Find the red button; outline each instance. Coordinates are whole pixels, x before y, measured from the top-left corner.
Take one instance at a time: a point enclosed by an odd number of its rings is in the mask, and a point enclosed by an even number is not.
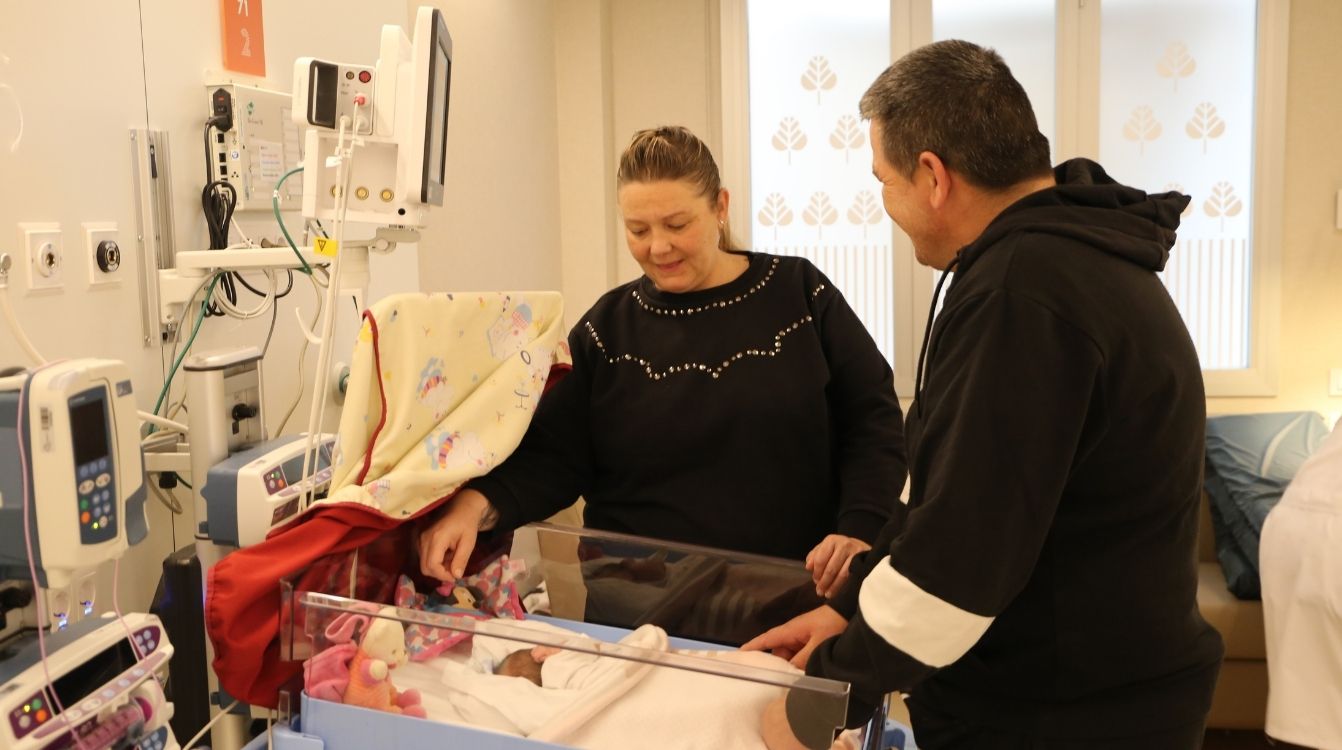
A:
[[[81,513],[80,519],[81,523],[85,524],[89,523],[91,517],[89,512],[85,511],[86,512]]]
[[[35,718],[39,724],[46,721],[48,715],[45,709],[36,711]]]
[[[364,83],[368,83],[371,79],[371,73],[367,70],[359,72],[359,80]]]

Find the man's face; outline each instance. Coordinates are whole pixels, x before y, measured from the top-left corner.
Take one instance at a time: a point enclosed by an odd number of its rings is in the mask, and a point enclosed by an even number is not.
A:
[[[925,186],[917,185],[919,174],[916,170],[913,181],[907,177],[886,158],[883,145],[881,125],[873,119],[869,133],[873,156],[873,174],[882,186],[882,200],[886,212],[891,218],[912,240],[916,258],[921,264],[935,267],[935,252],[936,246],[931,213]]]

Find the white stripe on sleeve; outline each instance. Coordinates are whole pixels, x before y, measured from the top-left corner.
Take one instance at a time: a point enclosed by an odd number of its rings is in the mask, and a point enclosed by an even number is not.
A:
[[[885,556],[875,567],[863,583],[859,596],[859,609],[867,624],[887,643],[930,667],[939,668],[952,663],[969,650],[982,636],[994,619],[963,610],[923,590],[892,567],[889,556]]]

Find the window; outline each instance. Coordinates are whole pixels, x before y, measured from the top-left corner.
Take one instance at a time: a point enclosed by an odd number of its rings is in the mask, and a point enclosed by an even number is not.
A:
[[[868,126],[858,117],[857,103],[867,86],[887,65],[890,58],[889,5],[858,1],[817,3],[812,0],[771,0],[751,4],[749,21],[750,181],[750,219],[752,248],[768,253],[807,257],[829,276],[867,327],[887,360],[895,360],[893,225],[882,208],[879,185],[872,176]]]
[[[893,59],[933,39],[962,38],[998,49],[1026,88],[1057,161],[1081,155],[1099,160],[1117,180],[1154,192],[1175,189],[1193,196],[1163,278],[1186,321],[1201,357],[1209,396],[1272,395],[1275,391],[1276,265],[1280,232],[1287,12],[1285,3],[1250,0],[1017,0],[834,0],[821,4],[790,0],[722,0],[724,153],[727,163],[749,164],[750,184],[737,187],[736,202],[750,211],[733,222],[757,250],[810,257],[843,291],[893,365],[900,394],[908,394],[934,276],[915,264],[907,240],[881,211],[878,186],[870,176],[866,125],[857,119],[857,102],[868,84]]]

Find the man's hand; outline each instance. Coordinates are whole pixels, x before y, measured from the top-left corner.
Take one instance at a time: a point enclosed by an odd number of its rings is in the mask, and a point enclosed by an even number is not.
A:
[[[770,651],[774,654],[788,660],[795,666],[804,669],[811,654],[820,643],[844,631],[848,623],[846,619],[830,606],[824,605],[801,615],[756,637],[742,646],[741,650],[755,650]]]
[[[808,555],[805,562],[806,569],[812,573],[818,595],[828,598],[837,593],[847,581],[851,560],[856,554],[871,549],[870,545],[859,539],[838,534],[829,534]]]
[[[463,489],[448,501],[445,512],[419,533],[418,544],[421,568],[424,574],[445,582],[452,582],[462,577],[476,542],[478,531],[492,527],[493,507],[482,493],[471,489]]]

